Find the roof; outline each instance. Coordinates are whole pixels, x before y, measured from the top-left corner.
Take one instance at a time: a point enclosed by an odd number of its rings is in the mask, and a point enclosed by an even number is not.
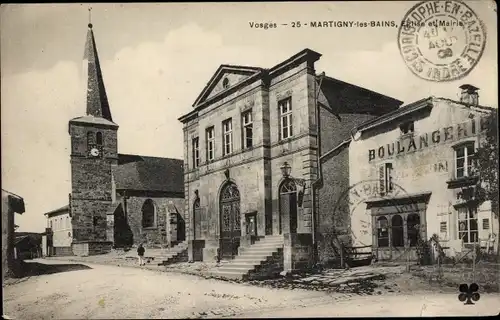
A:
[[[104,118],[98,117],[96,117],[92,115],[86,115],[88,116],[83,116],[74,118],[70,120],[70,122],[89,123],[87,124],[96,125],[101,125],[117,127],[119,126],[115,123]]]
[[[25,212],[25,208],[24,199],[20,196],[4,189],[2,189],[2,198],[6,197],[8,202],[8,205],[12,211],[21,214]],[[2,206],[2,212],[3,210],[3,204]]]
[[[429,97],[422,99],[405,106],[399,108],[391,112],[385,114],[377,118],[375,118],[359,125],[356,129],[359,133],[360,132],[367,130],[387,122],[393,121],[401,117],[422,109],[426,107],[432,106],[432,101],[433,97]]]
[[[92,24],[88,24],[88,28],[87,37],[85,45],[84,58],[84,62],[88,65],[87,69],[88,73],[87,78],[87,115],[91,115],[97,117],[101,117],[112,122],[113,122],[104,83],[95,40],[92,28]]]
[[[381,115],[397,109],[404,102],[391,97],[374,91],[351,84],[328,76],[324,75],[322,80],[318,79],[321,84],[321,89],[327,100],[330,107],[334,108],[338,106],[342,108],[342,112],[364,113],[376,115]]]
[[[176,193],[184,193],[184,183],[183,160],[179,159],[141,156],[142,155],[118,154],[118,166],[114,169],[113,174],[116,185],[116,189],[126,190],[147,191],[158,191]]]
[[[50,215],[53,215],[57,213],[61,213],[69,211],[69,205],[65,205],[65,206],[59,208],[45,213],[43,214],[48,216]]]
[[[481,112],[486,113],[496,109],[488,107],[477,105],[473,105],[450,99],[446,98],[436,97],[430,96],[401,107],[398,109],[363,123],[357,127],[354,131],[362,132],[373,128],[386,123],[398,120],[400,118],[429,107],[433,107],[435,101],[445,101],[450,102]]]
[[[230,72],[242,74],[246,75],[251,76],[258,74],[264,69],[257,67],[235,65],[221,64],[216,71],[207,83],[193,104],[193,107],[195,107],[205,98],[209,95],[214,86],[222,76],[226,72]]]

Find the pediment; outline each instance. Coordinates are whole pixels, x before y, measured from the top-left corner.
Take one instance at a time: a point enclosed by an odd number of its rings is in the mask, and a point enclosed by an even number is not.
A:
[[[212,98],[229,90],[249,78],[259,74],[262,70],[261,68],[240,66],[221,65],[214,74],[198,97],[193,105],[195,107]]]

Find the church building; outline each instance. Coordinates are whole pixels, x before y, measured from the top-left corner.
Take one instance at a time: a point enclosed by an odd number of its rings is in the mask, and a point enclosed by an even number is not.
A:
[[[69,120],[69,133],[71,141],[70,161],[71,165],[71,192],[68,205],[48,213],[48,226],[52,231],[52,243],[65,247],[53,251],[78,255],[89,255],[109,252],[112,247],[128,247],[141,243],[148,247],[169,247],[185,240],[183,212],[184,208],[184,191],[183,160],[118,153],[117,133],[119,126],[113,120],[105,88],[93,31],[93,25],[89,23],[84,56],[84,69],[87,73],[86,78],[86,115]]]

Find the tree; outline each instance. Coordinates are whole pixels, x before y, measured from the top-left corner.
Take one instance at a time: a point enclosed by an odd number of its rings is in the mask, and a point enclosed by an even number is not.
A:
[[[491,201],[491,209],[497,219],[499,218],[498,187],[498,175],[499,161],[498,136],[498,110],[492,110],[489,114],[484,116],[482,121],[480,143],[473,159],[473,175],[477,176],[478,178],[473,186],[463,189],[459,196],[465,199],[473,197],[479,205],[486,201]],[[496,242],[500,238],[497,235]],[[497,254],[499,254],[498,247],[497,245]]]

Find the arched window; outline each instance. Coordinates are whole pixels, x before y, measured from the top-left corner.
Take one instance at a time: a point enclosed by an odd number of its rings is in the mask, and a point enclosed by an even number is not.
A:
[[[389,243],[388,228],[388,221],[386,217],[382,216],[377,219],[377,226],[378,234],[377,232],[378,246],[381,247],[388,247]]]
[[[415,213],[411,213],[413,214],[408,215],[407,222],[407,230],[409,245],[412,246],[416,246],[419,238],[420,236],[420,218],[419,214]]]
[[[155,209],[155,205],[152,199],[147,199],[144,203],[142,207],[142,225],[144,228],[148,228],[155,227],[156,225],[156,221],[155,216],[156,214]]]
[[[223,86],[224,90],[226,88],[228,88],[229,84],[229,79],[227,78],[226,77],[223,81]]]
[[[102,132],[101,134],[101,132],[97,132],[96,135],[96,143],[98,146],[102,146],[103,142]]]
[[[95,143],[95,140],[94,133],[90,131],[88,132],[87,133],[87,143],[89,146]]]
[[[392,246],[395,247],[404,247],[404,241],[403,224],[403,220],[401,216],[399,215],[394,215],[391,220],[392,230]]]
[[[280,191],[280,193],[285,193],[296,192],[297,189],[296,186],[295,182],[291,179],[287,179],[281,186]]]

